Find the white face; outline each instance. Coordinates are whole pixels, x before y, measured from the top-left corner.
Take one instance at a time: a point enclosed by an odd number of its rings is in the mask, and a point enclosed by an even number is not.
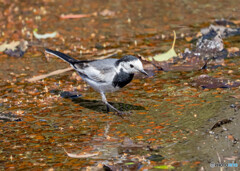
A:
[[[122,62],[121,65],[123,68],[125,72],[130,73],[135,73],[140,71],[144,71],[143,68],[142,62],[139,60],[134,60],[132,61],[126,62]]]

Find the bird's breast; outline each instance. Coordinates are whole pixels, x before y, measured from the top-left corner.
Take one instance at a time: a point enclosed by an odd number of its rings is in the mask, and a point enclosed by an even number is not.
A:
[[[123,87],[132,81],[134,74],[130,74],[123,71],[123,69],[121,69],[119,73],[118,73],[114,76],[112,85],[115,87],[119,87],[121,88]]]

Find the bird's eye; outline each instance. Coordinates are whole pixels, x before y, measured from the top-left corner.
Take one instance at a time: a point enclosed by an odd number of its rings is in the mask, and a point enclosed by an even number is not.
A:
[[[130,66],[132,69],[134,67],[131,63]]]

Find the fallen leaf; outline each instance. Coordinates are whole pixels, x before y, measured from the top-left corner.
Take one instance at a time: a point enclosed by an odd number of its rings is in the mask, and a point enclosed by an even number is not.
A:
[[[140,140],[144,139],[143,136],[138,136],[136,137],[139,141]]]
[[[35,38],[39,39],[43,39],[52,38],[56,37],[58,33],[56,31],[51,33],[41,34],[39,34],[37,33],[38,29],[34,29],[33,34]]]
[[[154,129],[161,129],[165,127],[162,126],[158,126],[154,127]]]
[[[189,42],[193,40],[193,37],[185,37],[185,39],[188,43]]]
[[[28,47],[28,42],[24,40],[20,40],[22,41],[12,41],[11,43],[7,44],[6,42],[1,45],[0,46],[0,52],[3,52],[10,56],[17,57],[22,57],[27,49]]]
[[[147,129],[143,131],[143,133],[148,134],[152,133],[152,130],[151,129]]]
[[[236,139],[231,135],[229,135],[227,136],[229,140],[234,141]]]
[[[174,38],[173,43],[171,49],[166,52],[162,54],[158,54],[153,57],[151,57],[148,58],[151,62],[153,59],[158,62],[161,61],[166,61],[173,57],[177,57],[177,55],[174,49],[175,44],[176,40],[176,35],[175,31],[173,31],[174,35]]]
[[[155,169],[173,169],[176,168],[170,165],[161,165],[159,166],[154,166]]]
[[[240,20],[233,20],[232,22],[237,25],[240,24]]]
[[[2,52],[8,49],[9,50],[14,50],[12,51],[16,50],[17,46],[21,43],[18,41],[12,41],[12,42],[8,44],[9,43],[5,42],[1,45],[0,46],[0,52]]]
[[[63,148],[67,155],[72,158],[89,158],[95,156],[96,156],[100,153],[99,152],[91,153],[86,153],[86,152],[78,154],[70,153],[69,153],[64,149],[66,148]]]
[[[227,48],[227,51],[230,53],[234,53],[239,51],[239,48],[237,47],[229,47],[231,48]]]
[[[128,162],[130,163],[123,163],[126,165],[131,165],[136,164],[132,162]]]
[[[195,165],[198,165],[202,162],[199,161],[194,162]]]
[[[102,11],[101,10],[100,15],[105,16],[114,16],[115,14],[115,12],[113,11],[111,11],[107,9],[106,9]]]

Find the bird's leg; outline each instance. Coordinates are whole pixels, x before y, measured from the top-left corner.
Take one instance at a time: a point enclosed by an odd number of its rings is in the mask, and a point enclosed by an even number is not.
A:
[[[110,109],[108,105],[106,105],[107,109],[107,113],[109,113]]]
[[[107,110],[109,110],[109,108],[110,108],[117,112],[119,116],[120,114],[120,117],[123,113],[123,112],[118,110],[114,107],[108,103],[105,95],[103,92],[101,92],[102,100],[104,103],[105,104],[107,105]]]

